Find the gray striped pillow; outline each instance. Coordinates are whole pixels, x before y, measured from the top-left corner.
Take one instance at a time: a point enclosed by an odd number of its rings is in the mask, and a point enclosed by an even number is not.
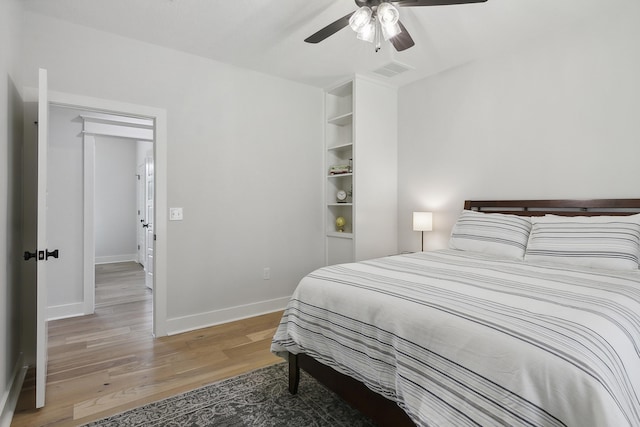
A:
[[[617,270],[637,270],[639,266],[640,250],[640,215],[623,216],[573,217],[564,217],[552,215],[538,218],[532,218],[532,228],[524,260],[534,262],[543,261],[598,268]]]
[[[530,218],[513,215],[493,213],[483,213],[474,211],[464,210],[454,226],[449,243],[449,248],[468,251],[481,252],[508,258],[523,259],[531,227]]]

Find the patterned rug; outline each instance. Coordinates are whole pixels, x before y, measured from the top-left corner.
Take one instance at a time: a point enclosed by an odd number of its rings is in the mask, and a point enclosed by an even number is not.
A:
[[[371,421],[352,408],[333,393],[303,371],[297,395],[291,395],[288,390],[288,367],[286,363],[281,363],[219,382],[179,395],[116,415],[85,425],[102,427],[139,426],[239,427],[284,426],[309,427],[340,427],[375,426]]]

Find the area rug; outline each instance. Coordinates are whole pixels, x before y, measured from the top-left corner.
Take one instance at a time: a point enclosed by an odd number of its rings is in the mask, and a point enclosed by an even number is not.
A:
[[[133,426],[243,427],[282,426],[311,427],[342,427],[375,426],[372,422],[354,409],[303,371],[297,395],[291,395],[288,390],[288,367],[286,363],[280,363],[216,383],[131,410],[85,425],[98,427]]]

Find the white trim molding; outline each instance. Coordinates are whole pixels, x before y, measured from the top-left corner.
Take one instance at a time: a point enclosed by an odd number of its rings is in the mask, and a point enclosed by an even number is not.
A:
[[[67,304],[55,306],[51,306],[47,308],[47,321],[49,321],[68,318],[82,316],[89,314],[92,314],[92,312],[87,313],[85,310],[85,302],[78,302],[76,303]]]
[[[83,143],[84,147],[83,154],[83,217],[84,221],[83,238],[84,249],[83,262],[83,275],[84,285],[83,289],[84,303],[84,314],[92,314],[95,310],[95,210],[95,137],[92,135],[83,135]]]
[[[29,366],[24,365],[24,357],[22,353],[20,353],[7,388],[3,396],[0,397],[0,427],[10,427],[13,416],[16,406],[24,381]]]
[[[291,297],[284,297],[275,299],[269,300],[212,311],[186,316],[168,319],[167,324],[168,336],[221,324],[283,310],[284,310]]]
[[[124,262],[138,262],[138,253],[132,254],[125,254],[119,255],[105,256],[95,257],[95,264],[106,264]]]

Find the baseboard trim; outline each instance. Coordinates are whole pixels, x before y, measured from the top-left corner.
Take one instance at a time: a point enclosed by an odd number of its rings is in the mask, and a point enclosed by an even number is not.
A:
[[[105,264],[123,262],[128,262],[132,261],[134,262],[138,262],[138,253],[134,254],[128,254],[108,256],[95,257],[95,264]]]
[[[282,310],[284,310],[291,297],[284,297],[250,304],[243,305],[182,317],[168,319],[166,323],[168,335],[173,335],[207,327],[230,322]]]
[[[20,353],[9,383],[9,387],[5,392],[0,401],[0,427],[10,427],[12,421],[16,406],[24,381],[28,367],[23,365],[24,361],[23,353]]]
[[[77,302],[79,303],[74,303],[56,306],[52,306],[47,308],[47,319],[48,321],[68,318],[82,316],[86,315],[84,302]]]

